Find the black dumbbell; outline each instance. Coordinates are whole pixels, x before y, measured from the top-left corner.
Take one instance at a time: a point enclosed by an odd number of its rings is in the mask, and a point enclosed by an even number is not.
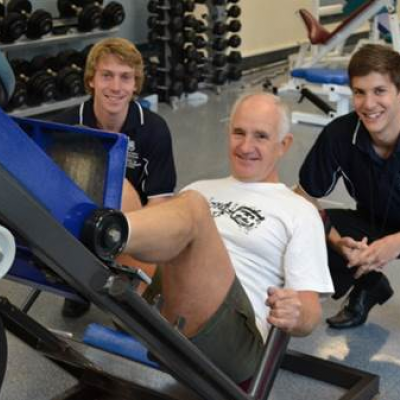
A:
[[[227,24],[224,23],[220,21],[216,22],[213,26],[212,31],[214,35],[218,35],[221,36],[227,33],[228,32],[236,33],[240,31],[242,26],[241,27],[241,23],[239,20],[233,19]]]
[[[27,27],[27,22],[25,18],[21,14],[17,13],[8,13],[5,16],[5,9],[4,5],[0,3],[0,41],[4,43],[11,43],[18,39],[26,33]]]
[[[7,4],[7,13],[14,13],[22,15],[27,21],[27,25],[26,36],[31,39],[37,39],[51,32],[53,25],[52,15],[48,12],[42,9],[38,9],[32,13],[32,6],[29,0],[10,0]]]
[[[207,58],[204,52],[198,51],[193,47],[185,49],[185,54],[188,60],[186,64],[189,65],[190,64],[189,71],[192,65],[202,65],[207,63],[207,62],[215,67],[224,67],[228,62],[228,56],[223,53],[216,53]]]
[[[46,102],[54,100],[56,93],[56,85],[54,77],[45,71],[39,71],[33,72],[29,62],[21,59],[14,59],[10,61],[11,68],[12,67],[16,77],[16,79],[26,84],[27,94],[27,99],[26,101],[28,105],[33,106]]]
[[[150,43],[165,42],[169,42],[173,45],[178,47],[182,47],[183,46],[185,42],[185,38],[182,32],[178,32],[172,33],[169,35],[164,34],[160,34],[154,31],[153,31],[148,34],[148,39]]]
[[[102,10],[101,6],[96,3],[89,3],[80,7],[79,4],[79,0],[57,0],[58,9],[60,13],[60,17],[65,18],[70,18],[77,17],[77,26],[78,30],[84,32],[91,31],[96,28],[100,27],[102,20]]]
[[[150,13],[158,13],[163,11],[167,11],[172,15],[177,16],[181,16],[185,13],[186,9],[184,2],[185,1],[179,0],[171,0],[169,4],[165,5],[161,4],[159,0],[150,0],[148,3],[147,8]]]
[[[44,71],[53,77],[55,81],[57,92],[56,94],[58,99],[64,99],[77,96],[84,92],[83,78],[83,74],[82,70],[65,64],[67,58],[61,54],[54,57],[52,57],[41,55],[36,56],[31,60],[30,67],[33,71]]]
[[[219,69],[212,72],[205,74],[202,75],[202,78],[207,80],[217,85],[222,85],[226,83],[228,79],[228,72],[224,69]]]
[[[164,96],[174,96],[179,97],[184,93],[185,87],[183,81],[179,80],[177,81],[173,81],[171,84],[167,85],[163,85],[159,84],[158,79],[153,77],[149,77],[146,82],[146,88],[152,93],[157,93],[161,92]]]
[[[236,35],[231,35],[228,39],[222,38],[224,37],[219,38],[215,38],[212,42],[212,48],[217,51],[223,51],[228,47],[236,48],[240,46],[241,44],[241,40],[240,36]]]
[[[238,18],[241,14],[241,9],[240,7],[236,5],[233,5],[229,7],[226,12],[228,17],[234,18]]]
[[[242,75],[242,68],[239,66],[241,65],[231,65],[229,69],[228,70],[228,79],[232,81],[236,81],[241,79]]]
[[[125,11],[123,7],[119,2],[112,1],[106,5],[103,10],[101,18],[101,22],[100,27],[103,29],[110,29],[114,27],[122,24],[125,19]]]
[[[16,81],[14,91],[12,96],[6,106],[6,110],[9,111],[16,109],[18,109],[25,105],[27,102],[28,94],[27,87],[26,83],[19,79],[16,79]]]
[[[242,60],[242,54],[238,51],[231,51],[228,55],[228,63],[233,64],[240,64]]]
[[[103,8],[103,0],[75,0],[75,4],[82,9],[90,5],[94,5],[102,9],[101,20],[100,25],[101,29],[110,29],[114,27],[122,24],[125,19],[125,11],[122,5],[116,1],[112,1]]]
[[[177,16],[173,17],[168,21],[159,19],[158,17],[154,16],[150,16],[147,21],[147,24],[150,29],[157,32],[157,33],[161,34],[165,31],[163,30],[168,27],[171,31],[176,32],[178,32],[182,30],[184,25],[183,23],[183,19],[181,17]]]
[[[154,76],[162,74],[168,74],[175,80],[181,80],[184,78],[185,74],[185,68],[183,64],[181,63],[176,63],[172,64],[170,68],[166,68],[159,65],[161,64],[155,62],[152,62],[148,63],[146,68],[148,74],[154,77]]]

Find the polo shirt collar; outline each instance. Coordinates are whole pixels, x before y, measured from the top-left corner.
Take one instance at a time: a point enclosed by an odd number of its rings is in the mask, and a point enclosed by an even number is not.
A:
[[[357,119],[356,127],[353,133],[352,144],[358,147],[362,151],[370,155],[372,154],[376,155],[376,153],[373,149],[369,133],[363,124],[360,119]],[[395,148],[394,153],[400,153],[400,140],[397,141]]]
[[[125,133],[130,132],[144,125],[144,114],[143,110],[141,106],[138,102],[134,101],[130,103],[127,116],[122,127],[121,131]],[[94,108],[93,99],[89,99],[88,101],[83,104],[83,121],[85,121],[85,125],[94,128],[98,129],[97,122],[94,112]]]

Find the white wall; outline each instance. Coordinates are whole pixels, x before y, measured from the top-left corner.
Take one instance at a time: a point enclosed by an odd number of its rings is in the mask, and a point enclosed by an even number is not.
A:
[[[243,43],[241,49],[244,56],[249,56],[289,47],[306,38],[306,31],[296,12],[300,8],[311,8],[312,0],[242,0],[240,4],[242,8],[242,14],[241,19],[243,27],[242,34]]]

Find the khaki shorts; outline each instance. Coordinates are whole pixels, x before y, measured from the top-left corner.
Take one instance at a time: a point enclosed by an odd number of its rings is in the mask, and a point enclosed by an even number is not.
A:
[[[196,345],[213,362],[235,382],[240,383],[252,377],[258,365],[263,349],[263,341],[255,323],[255,314],[247,295],[237,277],[236,277],[224,301],[219,308],[197,335],[191,338],[192,343]]]

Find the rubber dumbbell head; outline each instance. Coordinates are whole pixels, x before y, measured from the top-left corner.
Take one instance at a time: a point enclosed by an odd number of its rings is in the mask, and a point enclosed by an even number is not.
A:
[[[16,13],[9,13],[1,18],[0,19],[0,40],[4,43],[11,43],[20,38],[24,34],[26,33],[27,29],[27,19],[20,14]]]
[[[233,65],[229,68],[228,72],[228,76],[229,80],[233,81],[237,81],[241,79],[242,75],[242,70],[240,66],[238,65]]]
[[[240,52],[238,51],[231,51],[228,55],[228,62],[232,64],[237,64],[241,63],[242,59],[242,56]]]
[[[30,14],[32,11],[32,5],[30,1],[28,0],[9,0],[7,3],[7,12],[15,12],[21,14]]]
[[[42,9],[39,9],[32,13],[32,6],[30,1],[26,0],[10,0],[7,4],[7,13],[17,13],[26,18],[27,24],[26,36],[31,39],[37,39],[51,32],[53,25],[52,17],[50,13]]]
[[[102,29],[110,29],[117,26],[121,25],[125,19],[125,11],[122,5],[117,2],[113,1],[108,3],[103,10],[101,19],[101,23],[100,25]]]
[[[229,17],[234,18],[238,18],[241,14],[241,9],[240,7],[236,5],[231,5],[227,11],[228,18]]]

